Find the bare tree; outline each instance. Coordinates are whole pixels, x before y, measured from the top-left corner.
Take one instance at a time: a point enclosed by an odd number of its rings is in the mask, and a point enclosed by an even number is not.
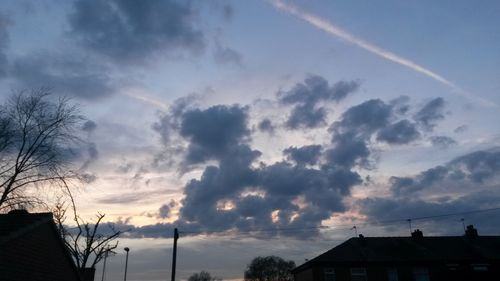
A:
[[[20,204],[29,206],[43,203],[33,193],[33,187],[41,186],[45,184],[56,186],[76,177],[77,175],[70,167],[69,147],[77,141],[76,130],[83,119],[79,114],[78,106],[70,104],[68,98],[61,98],[53,100],[50,93],[44,89],[19,92],[11,96],[0,108],[0,210],[10,209]]]
[[[108,253],[114,253],[113,249],[117,249],[118,243],[117,239],[122,232],[117,230],[109,223],[107,229],[103,231],[102,227],[105,214],[97,213],[95,220],[92,222],[85,221],[77,215],[75,204],[71,194],[69,194],[72,215],[76,226],[72,227],[65,224],[68,207],[66,203],[59,200],[53,211],[55,221],[58,228],[59,232],[65,243],[78,268],[82,270],[86,268],[95,268],[96,264],[100,262]]]
[[[199,273],[195,273],[191,275],[188,279],[188,281],[222,281],[222,279],[217,277],[212,276],[209,272],[203,270]]]

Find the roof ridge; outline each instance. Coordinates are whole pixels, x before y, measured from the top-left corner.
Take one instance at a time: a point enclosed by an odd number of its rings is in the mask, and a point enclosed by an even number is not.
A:
[[[38,213],[38,216],[36,216],[36,220],[12,232],[11,232],[4,236],[0,237],[0,243],[4,243],[9,241],[26,233],[33,229],[38,227],[48,222],[52,222],[53,221],[53,217],[52,213]],[[14,217],[21,216],[29,216],[33,217],[33,215],[37,215],[36,213],[34,214],[29,213],[27,214],[6,214],[6,216]]]
[[[0,216],[51,216],[54,214],[51,212],[41,212],[37,213],[0,213]]]

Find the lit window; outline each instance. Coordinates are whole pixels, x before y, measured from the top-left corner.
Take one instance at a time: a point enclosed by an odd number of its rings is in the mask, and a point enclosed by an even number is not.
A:
[[[416,268],[413,270],[414,280],[417,281],[430,281],[428,269],[426,268]]]
[[[325,269],[324,270],[324,280],[327,281],[333,281],[337,280],[335,278],[335,272],[333,268],[327,268]]]
[[[400,280],[398,278],[398,273],[396,268],[389,268],[387,271],[388,277],[388,281],[396,281]]]
[[[367,280],[367,276],[366,269],[364,268],[351,268],[351,281],[365,281]]]

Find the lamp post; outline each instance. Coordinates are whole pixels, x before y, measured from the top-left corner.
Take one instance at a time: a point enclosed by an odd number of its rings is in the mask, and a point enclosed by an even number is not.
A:
[[[104,261],[102,275],[101,281],[104,281],[105,277],[106,265],[107,258],[110,250],[109,247],[105,250]]]
[[[126,261],[125,266],[124,281],[126,281],[127,277],[127,271],[128,261],[128,257],[130,249],[127,247],[124,248],[124,249],[126,252]]]

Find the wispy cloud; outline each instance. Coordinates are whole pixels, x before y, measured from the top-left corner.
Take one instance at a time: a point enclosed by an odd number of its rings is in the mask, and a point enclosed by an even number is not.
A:
[[[472,95],[464,90],[460,87],[442,76],[410,60],[370,43],[350,33],[322,18],[307,12],[298,7],[288,3],[285,3],[281,0],[270,0],[274,7],[282,11],[286,12],[303,20],[317,28],[322,30],[343,40],[385,59],[401,65],[427,76],[451,88],[454,93],[475,101],[482,105],[498,107],[496,104],[483,98]]]
[[[143,102],[151,105],[160,109],[164,110],[168,109],[169,105],[169,104],[165,102],[151,96],[141,93],[137,91],[129,91],[127,92],[123,92],[122,94],[129,97]]]

